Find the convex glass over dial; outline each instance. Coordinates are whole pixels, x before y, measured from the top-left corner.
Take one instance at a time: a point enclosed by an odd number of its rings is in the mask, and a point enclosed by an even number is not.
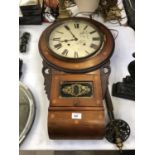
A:
[[[106,38],[100,34],[98,30],[95,26],[88,22],[84,21],[69,20],[69,21],[59,25],[52,30],[49,36],[49,47],[54,54],[58,56],[67,58],[76,59],[85,58],[90,56],[96,53],[103,45]]]

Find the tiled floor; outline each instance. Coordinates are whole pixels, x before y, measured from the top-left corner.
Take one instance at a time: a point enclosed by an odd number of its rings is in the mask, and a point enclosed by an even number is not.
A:
[[[129,151],[124,151],[120,154],[120,152],[116,151],[20,151],[20,154],[19,155],[135,155],[135,151],[133,150]]]

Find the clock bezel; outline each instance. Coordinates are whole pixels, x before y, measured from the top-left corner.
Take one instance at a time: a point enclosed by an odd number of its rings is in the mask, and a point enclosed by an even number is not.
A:
[[[58,58],[59,59],[66,61],[76,62],[81,60],[84,59],[88,58],[94,55],[98,52],[99,52],[104,43],[106,39],[104,35],[105,34],[101,34],[98,28],[93,24],[85,20],[82,20],[92,26],[98,33],[100,37],[101,41],[101,42],[97,50],[96,50],[87,56],[77,58],[73,58],[62,56],[58,54],[52,49],[51,48],[49,44],[49,39],[52,32],[53,31],[59,26],[63,24],[65,25],[68,21],[68,20],[66,21],[61,21],[55,24],[47,30],[46,40],[47,44],[46,46],[49,48],[49,53]],[[74,22],[78,21],[79,23],[78,19],[76,20],[75,18],[72,20],[69,21],[76,21]]]
[[[72,73],[85,73],[99,68],[107,62],[113,53],[114,45],[114,40],[112,35],[108,28],[107,28],[102,24],[94,20],[88,18],[78,17],[71,17],[73,18],[68,18],[60,20],[46,28],[43,32],[40,38],[39,43],[39,50],[42,57],[48,65],[58,70],[67,72]],[[51,54],[48,46],[47,46],[49,41],[47,41],[47,37],[49,34],[49,30],[55,26],[56,25],[60,23],[60,24],[65,22],[69,20],[83,20],[87,22],[90,22],[91,25],[95,25],[101,34],[103,34],[106,36],[106,40],[104,44],[104,47],[101,46],[99,53],[98,51],[94,54],[86,58],[80,59],[72,59],[74,60],[67,59],[67,61],[61,58],[59,58]]]

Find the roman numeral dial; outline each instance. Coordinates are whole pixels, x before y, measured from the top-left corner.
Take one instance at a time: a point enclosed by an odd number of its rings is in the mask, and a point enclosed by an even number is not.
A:
[[[59,43],[59,44],[54,45],[54,46],[56,49],[60,49],[62,46],[63,45]]]
[[[92,43],[90,46],[92,48],[96,50],[97,48],[98,50],[98,45]]]
[[[60,38],[53,38],[53,41],[60,41]]]
[[[66,49],[62,52],[63,57],[64,56],[68,56],[67,55],[69,51]]]
[[[78,52],[74,52],[74,58],[78,58],[79,57]]]
[[[80,21],[76,20],[70,20],[66,22],[63,22],[65,23],[59,25],[52,30],[49,37],[49,46],[51,50],[51,52],[53,52],[60,57],[62,57],[74,59],[79,59],[88,57],[96,53],[100,48],[103,42],[100,33],[96,27],[88,22],[81,20]]]
[[[92,37],[93,41],[98,41],[102,38],[98,37],[93,37],[93,39]]]
[[[96,33],[96,30],[94,30],[89,33],[91,34]]]
[[[79,23],[75,23],[77,24],[74,24],[74,26],[77,30],[79,27]]]

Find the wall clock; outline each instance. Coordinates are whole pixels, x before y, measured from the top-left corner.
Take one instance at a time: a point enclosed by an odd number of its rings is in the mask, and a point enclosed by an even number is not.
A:
[[[110,31],[103,25],[97,21],[86,18],[81,18],[77,17],[75,18],[70,18],[57,21],[46,29],[45,29],[40,38],[39,43],[39,50],[43,60],[43,67],[42,71],[44,78],[45,89],[50,103],[48,111],[48,133],[50,138],[55,139],[100,139],[104,137],[105,131],[105,114],[103,102],[110,72],[109,60],[113,52],[114,46],[114,40]]]

